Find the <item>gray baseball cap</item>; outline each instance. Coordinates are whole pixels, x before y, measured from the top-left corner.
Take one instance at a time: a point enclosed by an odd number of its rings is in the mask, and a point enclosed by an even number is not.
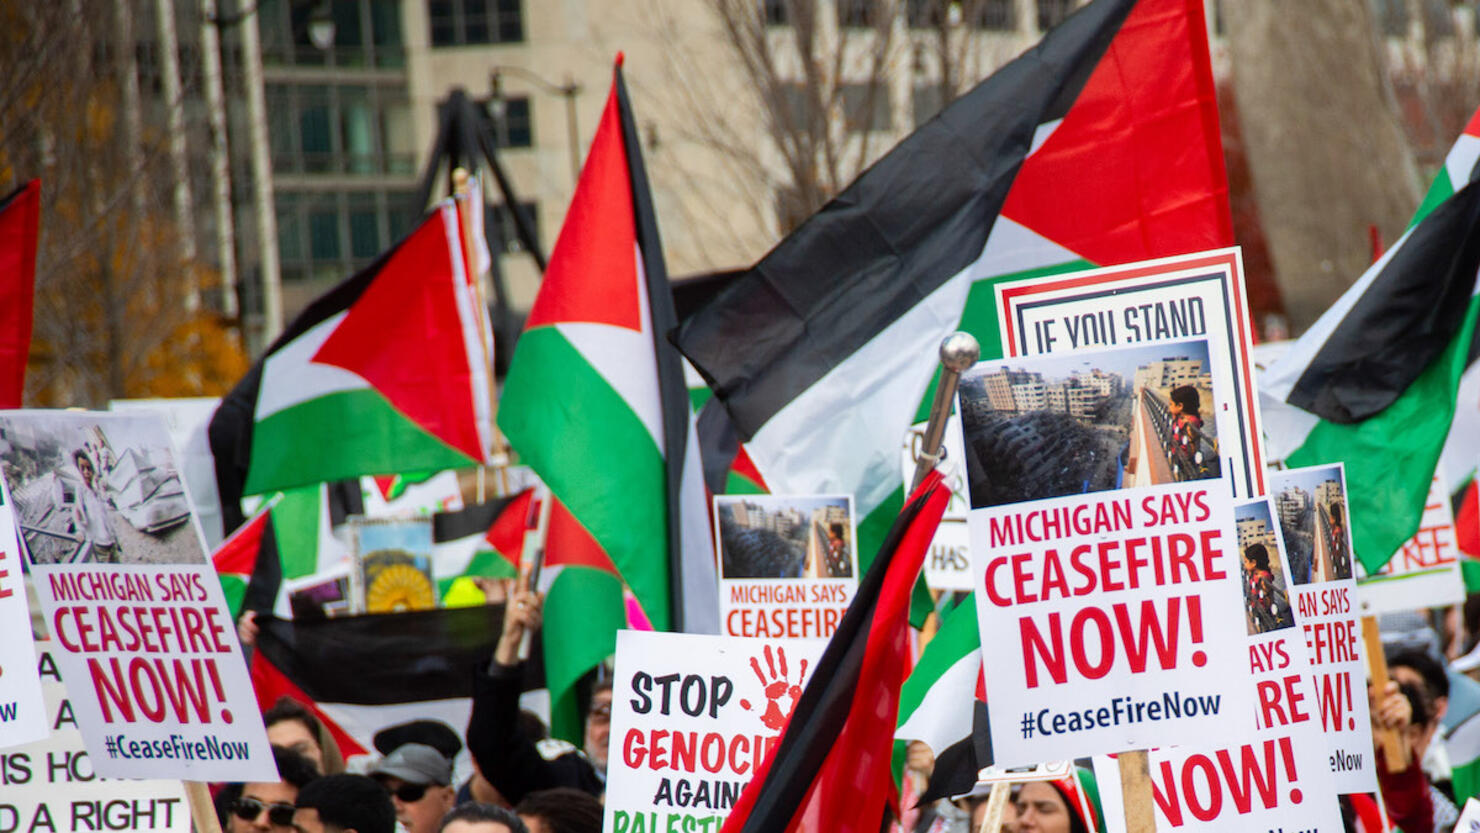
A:
[[[450,786],[452,775],[452,763],[437,750],[429,745],[417,743],[407,743],[398,747],[379,762],[371,772],[371,776],[390,776],[412,784]]]

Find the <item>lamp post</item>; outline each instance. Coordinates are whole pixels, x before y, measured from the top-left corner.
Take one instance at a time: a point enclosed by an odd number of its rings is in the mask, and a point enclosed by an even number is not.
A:
[[[556,84],[524,68],[513,66],[496,66],[491,69],[490,84],[490,112],[498,132],[500,146],[507,146],[507,104],[502,87],[502,76],[507,75],[523,79],[545,92],[563,97],[566,104],[569,149],[573,189],[579,178],[581,166],[579,136],[577,121],[576,98],[582,91],[582,87],[567,74],[565,84]]]

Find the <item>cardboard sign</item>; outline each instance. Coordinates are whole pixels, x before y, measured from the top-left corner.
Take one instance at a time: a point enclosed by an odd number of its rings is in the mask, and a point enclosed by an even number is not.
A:
[[[1235,510],[1239,535],[1240,571],[1246,617],[1248,676],[1257,704],[1251,737],[1238,745],[1218,749],[1195,743],[1150,751],[1148,759],[1158,830],[1237,831],[1278,829],[1340,833],[1344,830],[1333,779],[1326,765],[1325,747],[1311,687],[1306,647],[1293,618],[1286,579],[1288,572],[1267,498],[1240,504]],[[1094,761],[1110,832],[1125,830],[1118,764],[1103,755]]]
[[[21,411],[0,415],[0,463],[16,513],[33,580],[55,647],[57,664],[71,684],[71,704],[97,773],[106,777],[226,781],[272,780],[276,769],[219,581],[210,565],[164,429],[158,418],[110,414]]]
[[[1270,472],[1272,500],[1289,564],[1295,620],[1306,640],[1312,667],[1312,678],[1331,768],[1339,793],[1373,792],[1377,785],[1366,685],[1365,649],[1362,642],[1353,565],[1355,561],[1350,542],[1344,471],[1340,464]]]
[[[28,743],[46,737],[48,733],[48,721],[43,703],[41,681],[36,671],[36,659],[21,557],[11,505],[0,496],[0,587],[0,650],[0,748]]]
[[[952,492],[952,496],[930,545],[923,568],[926,583],[932,590],[949,591],[970,591],[973,586],[971,578],[967,518],[970,506],[966,488],[959,414],[953,413],[948,419],[943,439],[945,458],[938,466]],[[919,423],[906,432],[901,451],[902,482],[907,494],[914,476],[917,456],[921,450],[926,423]]]
[[[670,830],[717,830],[769,751],[775,744],[825,646],[821,643],[630,631],[618,632],[612,707],[611,740],[603,829],[612,833],[659,833]]]
[[[775,639],[826,639],[832,636],[857,589],[858,573],[854,519],[851,496],[716,495],[714,515],[721,559],[720,580],[720,609],[723,635]]]
[[[39,665],[45,701],[45,722],[54,729],[46,740],[0,752],[0,831],[91,830],[141,830],[190,832],[191,816],[184,789],[178,780],[110,780],[97,775],[76,725],[73,707],[67,696],[53,650],[43,644]]]
[[[1250,356],[1252,339],[1244,290],[1240,249],[1231,248],[1067,274],[1003,282],[995,286],[1005,355],[1023,356],[1091,350],[1201,338],[1208,340],[1212,377],[1228,381],[1229,389],[1218,404],[1232,418],[1220,435],[1220,446],[1237,498],[1264,494],[1263,455]]]
[[[1382,570],[1373,575],[1367,575],[1360,562],[1356,562],[1359,611],[1362,616],[1464,603],[1465,596],[1449,490],[1442,476],[1436,473],[1431,483],[1419,529],[1392,557]]]

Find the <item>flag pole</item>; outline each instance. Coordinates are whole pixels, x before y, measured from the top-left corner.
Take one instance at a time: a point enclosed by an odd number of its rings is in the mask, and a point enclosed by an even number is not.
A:
[[[508,446],[497,426],[497,390],[494,366],[494,345],[486,314],[487,307],[482,286],[482,274],[471,274],[476,267],[476,257],[473,245],[473,234],[482,232],[473,228],[473,199],[482,199],[481,192],[473,195],[471,187],[472,179],[466,168],[458,167],[451,172],[454,197],[460,204],[458,215],[463,258],[477,307],[474,313],[484,351],[492,433],[489,457],[502,480],[508,461]],[[484,466],[479,464],[477,500],[484,501]]]
[[[961,373],[975,364],[980,354],[979,342],[970,334],[963,331],[957,331],[943,339],[939,347],[941,370],[920,452],[916,457],[917,464],[910,488],[911,493],[919,486],[929,472],[944,458],[943,439],[945,427],[950,413]]]
[[[1383,696],[1390,679],[1383,649],[1378,622],[1374,615],[1361,616],[1362,637],[1367,656],[1368,674],[1379,698]],[[1383,753],[1385,765],[1389,772],[1401,772],[1408,768],[1408,751],[1402,737],[1393,729],[1376,726],[1373,730],[1374,742]]]

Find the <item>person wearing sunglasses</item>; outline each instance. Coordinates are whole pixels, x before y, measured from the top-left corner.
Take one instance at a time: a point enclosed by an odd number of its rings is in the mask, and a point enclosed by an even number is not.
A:
[[[294,804],[300,789],[319,776],[312,762],[296,752],[274,745],[272,749],[280,777],[278,782],[259,782],[226,784],[219,792],[216,799],[218,816],[224,833],[291,833]]]
[[[437,833],[443,816],[454,807],[455,790],[451,787],[453,769],[451,761],[431,745],[411,742],[400,745],[373,768],[370,774],[388,790],[392,798],[397,819],[407,833]]]

